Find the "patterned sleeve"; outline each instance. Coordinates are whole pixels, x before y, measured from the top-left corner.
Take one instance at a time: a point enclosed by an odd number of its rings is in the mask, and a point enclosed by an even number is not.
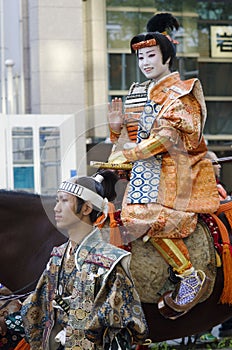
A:
[[[198,147],[202,128],[201,121],[201,109],[200,105],[196,99],[192,94],[188,95],[176,100],[165,112],[160,119],[158,119],[156,124],[151,131],[149,138],[142,141],[134,148],[130,150],[124,150],[123,153],[127,160],[134,161],[141,159],[145,159],[158,154],[168,151],[170,147],[177,146],[183,148],[183,150],[192,150]]]
[[[202,114],[201,107],[198,101],[191,93],[177,100],[167,110],[162,116],[160,123],[160,129],[158,129],[159,136],[165,136],[171,139],[176,140],[176,144],[181,139],[183,146],[186,150],[192,150],[198,147],[202,129]],[[154,134],[156,131],[154,128]]]
[[[112,341],[115,336],[126,329],[127,329],[132,337],[134,343],[142,343],[145,339],[148,332],[145,317],[141,305],[139,297],[131,280],[127,275],[121,265],[119,263],[108,278],[104,286],[102,286],[96,297],[93,309],[87,325],[86,336],[89,340],[97,344],[104,342],[104,334],[107,334],[108,338]]]
[[[45,269],[40,277],[35,289],[23,303],[21,310],[21,315],[23,322],[25,331],[25,335],[27,340],[30,344],[32,349],[42,349],[42,342],[43,338],[46,338],[46,335],[50,328],[53,321],[52,320],[53,306],[52,302],[54,298],[54,289],[56,285],[57,281],[57,274],[58,266],[57,262],[61,257],[66,245],[66,243],[58,247],[54,247],[51,253],[51,256],[49,260]]]
[[[23,322],[24,326],[25,334],[27,341],[36,346],[40,348],[42,340],[44,327],[45,327],[45,316],[44,318],[45,313],[43,308],[46,285],[46,276],[47,275],[43,274],[40,279],[38,283],[35,291],[31,293],[27,299],[24,302],[21,309],[21,315]]]

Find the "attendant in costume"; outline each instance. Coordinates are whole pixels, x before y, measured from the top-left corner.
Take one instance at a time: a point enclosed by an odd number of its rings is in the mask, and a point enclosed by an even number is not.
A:
[[[226,190],[220,181],[221,173],[221,166],[217,161],[218,158],[216,154],[212,151],[208,151],[206,154],[206,158],[210,159],[212,161],[216,161],[213,165],[217,186],[219,198],[221,203],[224,203],[224,201],[231,201],[231,196],[228,195]],[[229,318],[229,319],[222,323],[220,328],[219,329],[219,337],[223,337],[230,336],[232,335],[232,318]],[[209,343],[214,342],[218,340],[217,337],[212,334],[212,328],[211,328],[206,332],[204,332],[198,335],[199,341],[203,343]]]
[[[166,317],[174,319],[184,314],[199,302],[207,289],[208,281],[204,271],[196,270],[192,265],[190,256],[183,239],[194,232],[197,222],[198,213],[212,213],[216,211],[219,205],[219,200],[213,168],[210,160],[205,158],[207,148],[203,135],[203,129],[206,117],[206,108],[202,88],[198,78],[182,81],[178,72],[171,72],[172,64],[176,54],[175,43],[168,31],[179,28],[179,23],[171,14],[163,13],[154,16],[148,23],[148,32],[136,35],[130,42],[131,51],[137,55],[139,68],[148,80],[142,83],[133,83],[126,98],[123,112],[121,99],[114,99],[109,107],[109,122],[111,134],[111,139],[115,145],[108,161],[112,164],[122,165],[128,163],[132,163],[131,177],[122,204],[122,221],[131,235],[143,237],[145,242],[149,240],[172,268],[175,273],[179,278],[179,284],[175,291],[166,293],[161,299],[158,305],[161,313]]]
[[[226,190],[220,180],[221,176],[221,165],[218,163],[214,163],[213,166],[216,179],[218,192],[220,200],[220,201],[231,200],[231,196],[228,195]],[[214,152],[210,151],[208,151],[206,155],[206,158],[208,158],[212,160],[213,161],[217,161],[217,156]]]
[[[58,248],[54,248],[50,259],[44,272],[41,277],[35,290],[23,304],[21,311],[26,337],[31,349],[86,349],[130,349],[133,343],[142,343],[147,333],[147,327],[142,308],[129,271],[130,253],[103,241],[101,233],[94,223],[101,212],[103,212],[103,218],[107,216],[108,204],[106,197],[110,199],[107,193],[114,193],[115,176],[111,171],[105,170],[93,177],[72,178],[68,181],[63,182],[57,192],[57,203],[54,209],[57,227],[68,232],[69,241]]]
[[[217,163],[213,165],[216,179],[217,183],[217,187],[219,196],[221,202],[227,201],[231,201],[231,197],[227,192],[223,185],[220,181],[221,175],[221,164]],[[219,337],[231,337],[232,333],[232,318],[229,318],[229,319],[222,323],[220,327],[219,328]],[[217,156],[214,152],[210,151],[208,151],[206,155],[208,158],[215,161],[218,157]]]

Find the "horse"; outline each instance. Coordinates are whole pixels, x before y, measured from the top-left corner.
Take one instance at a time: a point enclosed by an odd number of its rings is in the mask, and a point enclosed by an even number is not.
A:
[[[65,236],[55,228],[53,210],[55,203],[55,198],[51,196],[41,196],[24,191],[12,191],[0,190],[0,244],[1,248],[0,261],[0,282],[15,293],[25,292],[25,293],[34,289],[41,274],[49,258],[53,246],[61,244],[67,240]]]
[[[0,244],[1,248],[0,261],[0,281],[15,293],[28,292],[33,290],[48,260],[53,246],[62,244],[68,239],[63,233],[59,232],[55,226],[52,212],[55,204],[55,197],[42,196],[24,192],[10,191],[0,191]],[[229,305],[220,303],[219,301],[223,286],[223,271],[221,266],[216,269],[216,277],[213,290],[209,298],[197,305],[184,315],[175,320],[166,319],[160,313],[156,303],[142,302],[142,306],[146,317],[149,329],[149,337],[153,343],[174,339],[181,338],[202,332],[223,322],[232,316],[232,309]]]

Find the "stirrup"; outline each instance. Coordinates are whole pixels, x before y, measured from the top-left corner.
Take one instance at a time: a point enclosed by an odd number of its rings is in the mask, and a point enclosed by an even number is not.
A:
[[[169,291],[164,294],[160,299],[158,303],[158,308],[161,314],[166,318],[175,319],[179,317],[184,315],[186,313],[198,303],[207,290],[209,283],[209,279],[205,274],[203,271],[199,270],[198,269],[197,274],[201,280],[202,284],[199,290],[192,301],[186,304],[181,305],[176,303],[173,298],[173,291]]]
[[[170,292],[171,291],[164,293],[164,295],[159,299],[158,304],[158,308],[161,315],[168,319],[174,320],[182,316],[188,312],[186,311],[182,312],[178,312],[171,308],[167,305],[165,303],[164,298],[167,294],[171,294],[173,293],[172,291]]]

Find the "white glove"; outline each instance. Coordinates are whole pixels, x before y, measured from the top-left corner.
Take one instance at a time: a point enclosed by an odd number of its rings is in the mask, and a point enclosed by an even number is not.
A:
[[[57,335],[56,334],[55,341],[58,343],[62,343],[60,344],[64,346],[65,345],[66,333],[66,329],[61,330]]]

